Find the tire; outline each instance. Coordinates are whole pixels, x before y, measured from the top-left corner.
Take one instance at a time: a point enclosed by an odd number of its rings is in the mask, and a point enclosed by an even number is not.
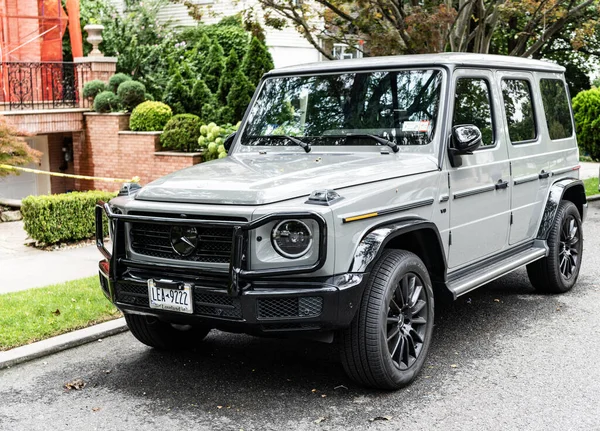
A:
[[[151,316],[125,313],[126,322],[130,330],[134,337],[144,344],[162,350],[175,350],[193,347],[208,335],[210,328],[193,326],[180,329],[168,323]]]
[[[341,339],[341,357],[344,368],[349,377],[359,384],[374,388],[392,390],[401,388],[411,383],[422,368],[431,342],[434,314],[434,298],[431,281],[427,270],[421,259],[411,252],[400,250],[385,250],[375,265],[369,277],[358,312],[348,329],[343,331]]]
[[[563,293],[568,291],[576,284],[581,264],[583,245],[583,234],[580,214],[575,205],[569,201],[561,201],[558,208],[554,221],[547,240],[549,251],[548,256],[527,266],[527,270],[530,281],[537,291],[547,293]]]

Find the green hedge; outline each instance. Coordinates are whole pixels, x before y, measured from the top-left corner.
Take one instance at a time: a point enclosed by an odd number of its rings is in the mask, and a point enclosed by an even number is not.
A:
[[[66,241],[74,241],[93,237],[95,233],[95,214],[94,209],[97,201],[102,200],[106,202],[117,195],[113,192],[89,191],[87,192],[76,192],[64,194],[30,196],[22,200],[22,206],[21,210],[24,220],[24,227],[29,236],[41,243],[50,244]]]
[[[162,131],[167,123],[173,116],[171,108],[164,103],[152,101],[147,101],[140,104],[132,111],[130,119],[130,129],[134,131]]]

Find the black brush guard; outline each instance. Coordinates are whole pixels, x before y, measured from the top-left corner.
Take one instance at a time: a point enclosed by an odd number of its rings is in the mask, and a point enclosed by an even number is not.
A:
[[[96,244],[99,250],[109,263],[109,278],[115,282],[121,275],[124,268],[134,268],[158,271],[202,274],[219,276],[228,275],[228,294],[232,296],[240,296],[249,281],[263,279],[267,277],[289,275],[314,272],[322,268],[326,261],[327,247],[327,228],[325,220],[321,215],[311,212],[290,212],[271,214],[249,222],[191,219],[118,214],[112,211],[109,204],[99,200],[95,209],[96,235]],[[125,245],[125,223],[150,223],[160,224],[205,227],[233,227],[232,248],[229,270],[208,269],[182,264],[164,264],[134,261],[126,258]],[[302,265],[280,269],[247,270],[244,266],[244,256],[247,252],[248,240],[248,232],[275,220],[284,220],[289,218],[314,220],[319,225],[318,259],[315,263],[308,265]],[[113,233],[112,252],[106,248],[104,242],[103,215],[107,216]]]

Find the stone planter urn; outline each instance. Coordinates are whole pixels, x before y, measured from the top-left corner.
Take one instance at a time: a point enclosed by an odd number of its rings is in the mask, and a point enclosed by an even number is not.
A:
[[[99,56],[103,56],[102,52],[98,48],[99,44],[103,41],[102,32],[105,26],[98,24],[88,24],[83,28],[88,34],[87,41],[91,44],[93,48],[89,55],[90,57]]]

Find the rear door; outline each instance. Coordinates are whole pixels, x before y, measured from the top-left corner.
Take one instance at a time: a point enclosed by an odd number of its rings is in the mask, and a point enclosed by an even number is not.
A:
[[[449,268],[455,268],[493,255],[506,247],[510,220],[510,197],[507,185],[510,178],[510,170],[507,149],[498,128],[501,123],[498,90],[492,71],[476,71],[464,69],[455,71],[453,82],[454,105],[451,114],[451,125],[472,124],[478,126],[482,133],[483,138],[481,147],[472,154],[462,156],[462,167],[452,167],[448,164],[451,242],[448,262]]]

